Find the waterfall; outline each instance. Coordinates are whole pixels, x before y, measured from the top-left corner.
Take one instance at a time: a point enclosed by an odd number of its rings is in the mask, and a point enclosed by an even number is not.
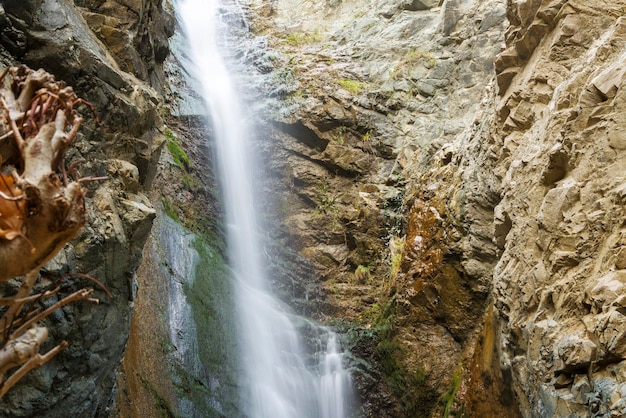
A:
[[[255,191],[254,179],[258,177],[257,163],[253,157],[254,130],[238,95],[231,71],[225,59],[224,43],[229,40],[228,20],[224,16],[245,21],[241,7],[233,0],[226,4],[217,0],[179,0],[176,6],[188,43],[191,71],[201,87],[200,94],[206,102],[212,124],[217,150],[217,157],[226,213],[228,256],[236,283],[236,305],[242,373],[240,384],[241,410],[248,418],[342,418],[348,416],[352,387],[349,373],[343,368],[342,357],[336,337],[331,331],[291,314],[272,294],[263,267],[264,261],[258,237],[259,233],[254,199]],[[317,352],[308,351],[301,334],[303,327],[312,330],[318,345]]]

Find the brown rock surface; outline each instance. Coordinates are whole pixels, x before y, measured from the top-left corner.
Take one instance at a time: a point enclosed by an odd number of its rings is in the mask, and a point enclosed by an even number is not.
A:
[[[621,302],[623,291],[624,204],[622,191],[626,173],[626,156],[619,134],[624,128],[624,56],[626,49],[625,3],[621,1],[589,4],[576,1],[509,2],[508,14],[512,22],[507,34],[507,49],[496,61],[500,74],[513,66],[520,66],[516,76],[500,86],[497,110],[499,117],[494,130],[494,151],[498,156],[496,172],[501,179],[502,200],[495,211],[509,215],[511,225],[500,260],[494,271],[494,298],[499,321],[501,364],[512,374],[513,386],[526,416],[623,416],[626,412],[626,405],[621,397],[624,362],[622,339],[623,321]]]

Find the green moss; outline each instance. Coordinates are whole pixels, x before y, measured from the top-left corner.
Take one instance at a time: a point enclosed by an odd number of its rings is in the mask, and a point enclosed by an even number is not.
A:
[[[423,405],[424,392],[422,389],[427,378],[427,373],[423,368],[419,367],[409,369],[403,365],[402,359],[406,356],[403,349],[397,340],[393,336],[380,340],[376,348],[375,354],[384,372],[387,382],[395,394],[399,398],[403,410],[406,416],[416,416],[416,414],[424,412],[420,409]]]
[[[211,233],[207,233],[200,235],[196,235],[191,248],[182,251],[196,251],[197,261],[194,277],[184,284],[184,290],[187,303],[191,306],[198,345],[198,354],[202,367],[200,371],[188,369],[171,356],[170,363],[173,373],[173,379],[179,399],[188,399],[200,416],[208,418],[221,418],[225,416],[240,416],[237,383],[237,377],[240,372],[236,357],[238,353],[236,336],[233,334],[235,315],[233,311],[234,300],[231,277],[221,253],[223,244],[217,236]],[[163,350],[176,350],[168,340],[161,344]],[[219,403],[219,410],[214,406]]]
[[[198,187],[198,182],[195,177],[186,172],[183,175],[183,184],[188,190],[193,191],[197,189]]]
[[[165,214],[177,223],[181,224],[181,221],[178,210],[175,204],[166,196],[162,196],[162,203]]]
[[[427,372],[421,367],[407,368],[403,362],[406,357],[406,353],[397,338],[396,331],[395,301],[391,299],[383,306],[375,305],[362,317],[366,322],[365,326],[354,326],[347,331],[349,345],[359,345],[361,341],[374,340],[378,341],[374,353],[374,358],[380,367],[384,380],[399,400],[405,416],[427,416],[431,393],[424,387],[428,376]]]
[[[164,397],[160,395],[157,389],[147,380],[138,374],[138,376],[142,384],[146,389],[152,398],[154,403],[155,408],[158,410],[161,418],[177,418],[177,416],[169,403]]]
[[[361,93],[366,87],[365,83],[359,81],[348,79],[338,79],[337,82],[341,87],[349,92],[354,95]]]
[[[167,128],[164,133],[166,140],[166,144],[175,165],[184,170],[188,170],[190,165],[190,161],[187,153],[183,150],[181,145],[176,138],[172,131]]]
[[[212,378],[220,383],[211,391],[208,384],[200,379],[192,380],[187,379],[187,387],[194,404],[202,406],[203,417],[234,416],[239,416],[237,409],[238,400],[237,377],[240,372],[236,357],[238,353],[236,336],[234,334],[235,322],[233,286],[229,271],[221,254],[223,243],[217,236],[209,233],[197,236],[193,244],[198,256],[194,280],[185,286],[185,294],[192,309],[199,346],[199,359]],[[223,413],[217,413],[211,406],[210,399],[218,399]]]

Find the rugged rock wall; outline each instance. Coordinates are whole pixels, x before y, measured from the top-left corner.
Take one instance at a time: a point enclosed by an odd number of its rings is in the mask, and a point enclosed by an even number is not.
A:
[[[506,47],[496,61],[499,89],[493,151],[497,156],[496,174],[501,180],[502,201],[495,210],[496,229],[500,231],[503,253],[494,272],[494,297],[500,331],[499,346],[501,366],[512,374],[514,388],[525,416],[624,416],[626,409],[624,397],[625,322],[626,238],[624,205],[626,201],[626,137],[624,133],[626,96],[622,88],[626,74],[626,1],[586,2],[561,0],[557,1],[508,1],[507,15],[511,23],[506,36]]]
[[[624,1],[590,5],[576,0],[442,1],[304,1],[253,1],[254,28],[278,54],[259,59],[257,64],[274,78],[267,91],[280,104],[271,108],[272,132],[264,145],[272,179],[266,190],[279,197],[273,204],[280,227],[274,239],[311,262],[317,282],[302,280],[285,291],[304,300],[318,286],[324,290],[316,315],[344,325],[354,354],[370,364],[355,362],[355,372],[364,402],[363,416],[423,416],[454,413],[475,416],[557,416],[596,414],[623,415],[622,386],[624,253],[624,148],[621,86],[624,76]]]
[[[99,306],[80,303],[65,307],[54,315],[51,326],[51,341],[68,340],[69,347],[43,368],[30,372],[20,385],[12,389],[0,402],[0,416],[77,417],[108,416],[107,409],[114,395],[115,374],[125,348],[135,294],[135,271],[155,213],[144,193],[156,172],[156,163],[163,140],[158,107],[164,79],[161,65],[167,54],[167,38],[173,29],[171,18],[164,10],[160,0],[113,1],[5,0],[0,7],[0,67],[22,63],[34,68],[41,67],[73,86],[79,95],[92,103],[103,127],[96,127],[87,110],[85,115],[88,120],[81,131],[72,160],[84,159],[78,170],[82,176],[109,176],[109,180],[88,185],[88,224],[81,233],[45,270],[47,281],[72,271],[89,274],[103,282],[114,296],[110,301],[103,292],[95,291],[102,302]]]

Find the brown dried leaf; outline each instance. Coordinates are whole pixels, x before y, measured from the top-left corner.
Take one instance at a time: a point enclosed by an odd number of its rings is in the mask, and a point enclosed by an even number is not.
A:
[[[0,174],[0,239],[13,240],[19,236],[23,236],[22,229],[24,222],[23,213],[24,215],[25,199],[19,199],[22,195],[22,191],[15,186],[13,177],[8,175]]]

